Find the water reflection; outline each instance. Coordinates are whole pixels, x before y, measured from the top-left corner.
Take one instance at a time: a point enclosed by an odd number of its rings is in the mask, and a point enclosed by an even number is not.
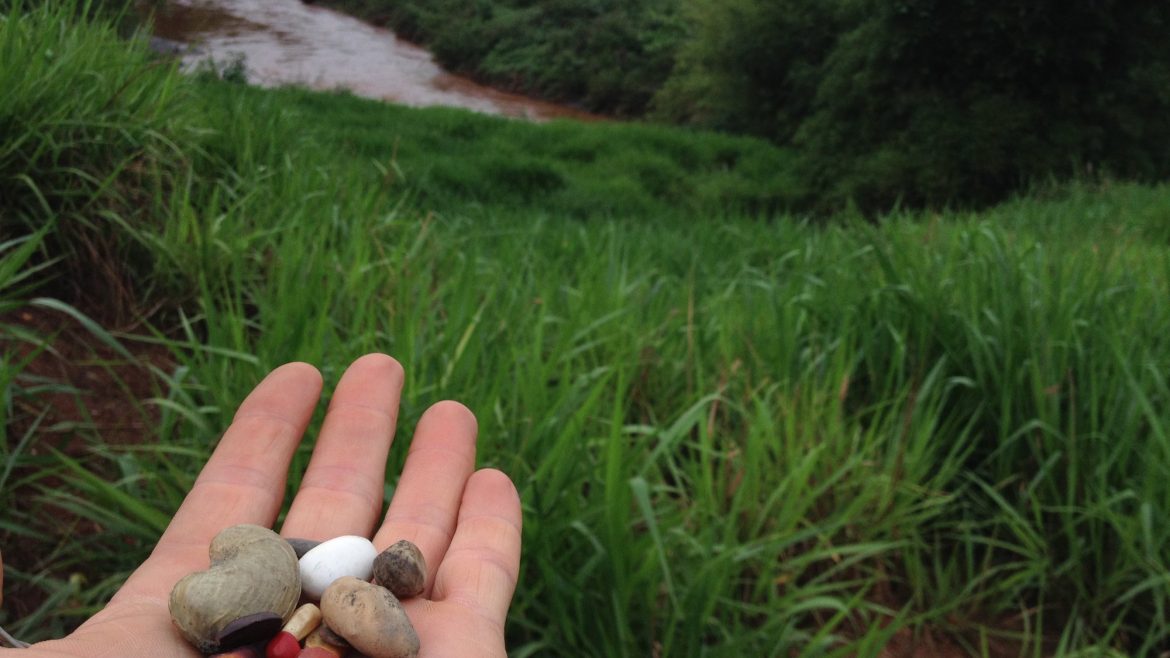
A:
[[[172,0],[156,13],[154,33],[157,37],[199,46],[184,55],[185,65],[192,66],[209,57],[223,63],[243,55],[249,81],[261,85],[302,84],[317,89],[346,88],[355,94],[415,106],[441,105],[461,107],[486,113],[540,120],[561,117],[595,120],[601,117],[568,107],[503,92],[443,71],[426,50],[397,38],[393,33],[340,13],[294,0]]]

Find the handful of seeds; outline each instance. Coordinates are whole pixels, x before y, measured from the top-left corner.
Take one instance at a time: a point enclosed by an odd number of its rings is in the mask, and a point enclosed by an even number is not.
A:
[[[374,658],[414,658],[419,652],[419,638],[398,599],[416,596],[425,590],[426,566],[420,549],[405,539],[379,553],[367,539],[354,536],[339,537],[322,543],[284,539],[265,527],[243,525],[224,529],[210,545],[211,568],[183,577],[172,590],[169,607],[173,623],[190,643],[207,655],[246,658],[339,658],[351,652]]]

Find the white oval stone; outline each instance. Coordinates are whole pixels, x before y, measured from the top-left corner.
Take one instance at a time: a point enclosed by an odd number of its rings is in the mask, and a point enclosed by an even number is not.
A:
[[[378,553],[372,542],[364,537],[348,535],[338,537],[321,543],[304,554],[299,561],[299,569],[301,577],[303,593],[309,598],[319,600],[327,587],[340,577],[350,576],[363,580],[369,580],[372,574],[373,562]]]

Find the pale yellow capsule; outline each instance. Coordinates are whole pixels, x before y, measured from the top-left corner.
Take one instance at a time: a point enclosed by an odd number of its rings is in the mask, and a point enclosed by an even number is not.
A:
[[[296,610],[281,630],[295,636],[298,641],[303,640],[321,624],[322,614],[318,606],[312,603],[306,603]]]

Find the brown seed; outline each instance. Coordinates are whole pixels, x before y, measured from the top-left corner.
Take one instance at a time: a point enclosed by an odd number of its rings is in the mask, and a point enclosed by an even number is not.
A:
[[[321,608],[325,623],[334,631],[347,640],[352,647],[371,658],[415,658],[419,651],[419,639],[402,606],[394,595],[384,587],[347,576],[334,581],[325,591],[321,600]]]
[[[425,560],[419,548],[409,540],[400,540],[379,554],[374,560],[373,573],[375,582],[387,588],[398,598],[409,598],[420,594],[425,590],[426,570]]]

